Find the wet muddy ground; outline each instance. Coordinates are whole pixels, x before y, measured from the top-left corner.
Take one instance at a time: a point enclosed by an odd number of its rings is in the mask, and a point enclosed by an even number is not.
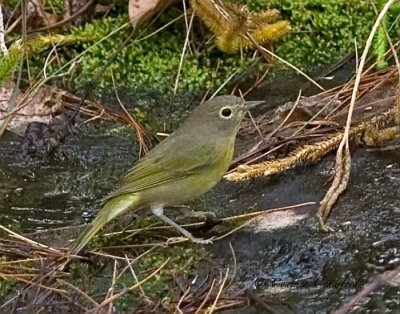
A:
[[[278,313],[327,313],[337,308],[372,278],[400,264],[400,149],[381,151],[358,148],[354,154],[351,180],[346,192],[340,199],[332,214],[329,222],[336,232],[327,234],[316,231],[316,205],[294,210],[273,213],[259,218],[250,226],[208,247],[214,257],[214,267],[219,268],[223,266],[236,271],[235,279],[229,291],[230,295],[234,296],[248,290],[258,295]],[[113,135],[99,136],[87,129],[83,134],[76,135],[68,139],[60,148],[55,157],[34,159],[23,156],[20,151],[21,138],[8,133],[2,140],[0,147],[0,177],[1,223],[25,232],[81,224],[97,212],[102,197],[109,191],[137,157],[132,139],[126,139]],[[235,183],[223,182],[191,206],[197,209],[211,209],[222,217],[236,214],[313,201],[318,202],[329,187],[330,171],[334,159],[330,156],[319,163],[248,182]],[[396,313],[400,307],[400,286],[388,284],[372,294],[354,313]],[[266,313],[256,305],[239,312],[243,313]],[[50,241],[55,245],[62,244],[66,239],[61,236]],[[212,230],[200,236],[212,236]],[[228,244],[232,243],[235,259]]]
[[[232,254],[228,246],[228,240],[232,243],[236,256],[237,270],[235,289],[250,289],[255,293],[264,294],[263,300],[273,302],[269,305],[279,313],[328,313],[335,309],[373,278],[400,265],[400,151],[371,152],[361,148],[354,154],[351,180],[347,190],[334,209],[329,221],[336,232],[327,234],[316,231],[315,206],[304,209],[274,213],[259,219],[251,229],[237,233],[228,239],[218,243],[213,247],[217,260],[223,260],[232,268]],[[259,209],[281,206],[303,202],[321,200],[327,188],[327,184],[330,177],[329,171],[333,158],[329,158],[317,165],[291,171],[272,178],[263,178],[255,181],[240,192],[238,203]],[[398,286],[387,285],[373,293],[355,313],[396,313],[400,307],[400,290]],[[263,313],[262,309],[252,308],[244,313]]]

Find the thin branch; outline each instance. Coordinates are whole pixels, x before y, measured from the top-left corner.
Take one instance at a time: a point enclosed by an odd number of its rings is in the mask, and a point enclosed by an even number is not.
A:
[[[400,265],[398,267],[381,275],[376,278],[370,283],[364,286],[364,288],[350,299],[349,301],[344,304],[337,310],[332,314],[345,314],[349,312],[358,304],[362,302],[364,298],[365,298],[374,291],[378,289],[391,280],[399,276],[400,274]]]

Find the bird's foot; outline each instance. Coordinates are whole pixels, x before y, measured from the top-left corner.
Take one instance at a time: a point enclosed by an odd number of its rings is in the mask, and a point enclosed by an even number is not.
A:
[[[188,239],[194,243],[201,244],[211,244],[213,239],[209,239],[205,240],[200,238],[197,238],[194,236],[188,231],[169,218],[163,214],[162,209],[162,207],[156,207],[152,208],[153,215],[154,214],[166,223],[173,227],[174,228],[182,234],[184,237]],[[182,241],[182,237],[179,238],[172,238],[174,243],[178,241],[175,240],[179,239],[178,240],[180,243]],[[169,239],[166,244],[171,243]]]
[[[203,244],[213,244],[214,237],[208,239],[204,239],[191,236],[193,237],[189,239],[194,243],[201,244],[205,245]]]
[[[184,242],[189,240],[189,238],[183,237],[170,237],[166,242],[167,245],[170,245],[178,243]]]
[[[172,237],[167,240],[167,245],[183,242],[188,241],[188,240],[194,243],[199,244],[205,245],[206,244],[213,244],[213,237],[209,239],[205,239],[194,237],[193,235],[190,237]]]

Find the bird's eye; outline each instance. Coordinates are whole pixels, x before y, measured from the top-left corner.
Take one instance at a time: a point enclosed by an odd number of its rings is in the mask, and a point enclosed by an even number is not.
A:
[[[229,107],[225,107],[220,110],[220,117],[224,119],[230,119],[232,116],[232,109]]]

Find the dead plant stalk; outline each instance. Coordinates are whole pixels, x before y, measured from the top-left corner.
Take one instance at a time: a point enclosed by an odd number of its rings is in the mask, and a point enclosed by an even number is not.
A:
[[[351,167],[351,157],[349,149],[349,136],[354,108],[360,82],[367,56],[376,32],[383,18],[395,0],[389,0],[385,5],[376,20],[369,35],[359,64],[351,98],[346,124],[343,136],[338,148],[336,157],[335,168],[335,176],[332,184],[322,201],[321,200],[317,216],[319,220],[321,230],[326,232],[333,230],[325,224],[333,206],[341,194],[346,189],[349,179]]]

